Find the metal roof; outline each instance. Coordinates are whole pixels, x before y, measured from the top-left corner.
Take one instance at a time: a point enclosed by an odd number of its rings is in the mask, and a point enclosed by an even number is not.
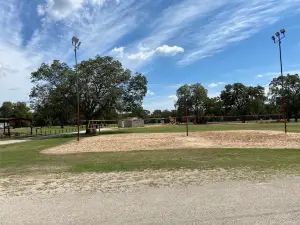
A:
[[[28,118],[0,118],[0,123],[9,122],[16,122],[21,121],[32,122],[32,119]]]

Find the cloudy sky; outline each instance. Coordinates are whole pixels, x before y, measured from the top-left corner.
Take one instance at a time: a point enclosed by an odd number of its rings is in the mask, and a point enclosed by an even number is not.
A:
[[[201,82],[208,90],[210,96],[217,96],[226,83],[242,82],[248,85],[267,85],[272,78],[278,75],[279,65],[278,46],[272,43],[271,36],[277,31],[284,27],[287,31],[287,36],[283,42],[284,72],[297,73],[300,69],[300,0],[154,0],[4,0],[0,0],[0,103],[6,100],[15,101],[28,101],[28,95],[31,89],[30,74],[44,62],[48,63],[57,58],[73,66],[74,62],[71,41],[73,35],[77,36],[83,42],[79,54],[79,60],[90,58],[97,54],[113,56],[122,62],[124,66],[134,71],[141,72],[147,76],[149,83],[149,90],[143,106],[150,110],[158,108],[163,109],[173,109],[176,90],[181,84]]]

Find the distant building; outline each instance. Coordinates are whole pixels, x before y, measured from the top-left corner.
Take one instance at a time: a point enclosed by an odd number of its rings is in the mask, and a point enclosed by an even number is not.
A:
[[[128,118],[126,119],[121,120],[118,122],[118,126],[119,128],[123,128],[140,127],[144,127],[144,120],[143,120],[139,118]]]

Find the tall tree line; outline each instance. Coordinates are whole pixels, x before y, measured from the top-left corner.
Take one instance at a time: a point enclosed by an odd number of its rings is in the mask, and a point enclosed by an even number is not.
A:
[[[25,102],[19,102],[13,103],[9,101],[5,101],[7,102],[3,102],[0,108],[0,118],[8,119],[9,118],[21,118],[32,119],[33,117],[33,115],[30,109]],[[31,124],[26,123],[18,122],[11,125],[14,127],[28,126]]]
[[[9,101],[5,101],[7,102],[3,102],[0,108],[0,118],[27,118],[31,119],[32,117],[32,112],[31,112],[29,107],[27,106],[25,102],[19,102],[13,103]]]
[[[282,97],[285,96],[287,103],[287,114],[288,120],[293,119],[298,120],[300,107],[300,79],[297,74],[277,77],[272,80],[269,85],[269,93],[265,94],[265,88],[259,85],[255,86],[247,86],[241,83],[227,84],[221,92],[219,96],[212,98],[208,97],[208,92],[202,84],[198,83],[190,85],[183,85],[176,90],[177,99],[173,110],[163,110],[157,109],[152,112],[142,107],[143,100],[147,92],[147,80],[145,76],[140,73],[133,74],[130,70],[124,68],[120,62],[108,56],[104,57],[96,56],[97,57],[78,63],[78,69],[79,91],[81,121],[96,119],[115,120],[126,117],[155,118],[183,117],[187,107],[188,116],[193,116],[195,120],[199,123],[205,122],[203,116],[234,116],[239,117],[244,122],[247,118],[243,115],[283,114],[282,107]],[[31,76],[31,81],[34,86],[30,92],[31,106],[34,111],[33,115],[35,124],[40,126],[49,125],[64,125],[76,123],[77,91],[76,81],[77,77],[74,68],[69,67],[66,63],[55,60],[50,64],[42,64],[40,68],[33,72]]]
[[[294,119],[297,123],[300,109],[300,79],[297,74],[293,75],[287,74],[289,75],[283,77],[281,76],[274,78],[269,85],[269,93],[265,94],[265,88],[259,85],[255,86],[247,86],[241,83],[226,84],[219,96],[210,99],[207,94],[207,90],[200,84],[184,85],[179,88],[176,93],[178,99],[176,102],[175,106],[177,110],[177,116],[182,117],[186,108],[189,116],[193,116],[198,123],[204,122],[203,120],[203,116],[232,116],[239,117],[244,123],[249,115],[279,114],[283,114],[283,96],[285,97],[286,101],[287,120]]]

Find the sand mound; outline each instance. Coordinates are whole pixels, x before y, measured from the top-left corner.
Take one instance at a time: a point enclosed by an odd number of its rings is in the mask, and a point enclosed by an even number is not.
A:
[[[174,149],[197,148],[300,148],[300,134],[296,133],[291,133],[285,134],[281,132],[273,131],[256,131],[248,130],[246,131],[226,131],[194,132],[189,134],[189,137],[185,137],[185,133],[162,133],[140,134],[123,134],[105,135],[82,139],[79,143],[75,141],[56,147],[44,150],[43,153],[48,154],[63,154],[87,152],[107,152],[124,151],[147,150]]]

